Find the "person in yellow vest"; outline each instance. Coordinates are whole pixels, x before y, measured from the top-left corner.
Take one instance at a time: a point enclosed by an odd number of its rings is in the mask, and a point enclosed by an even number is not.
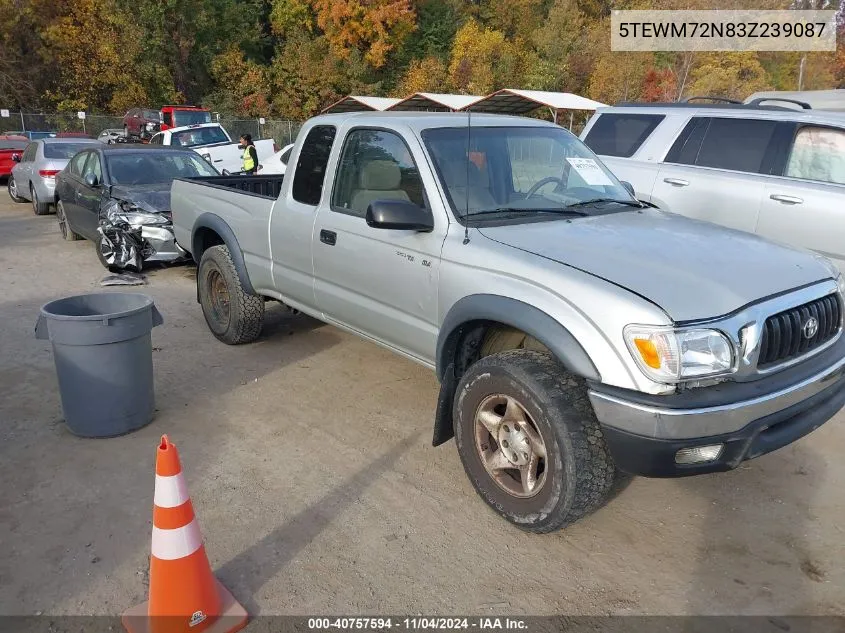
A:
[[[258,162],[257,151],[251,136],[250,134],[243,134],[240,138],[239,148],[243,150],[242,161],[242,171],[247,174],[252,175],[256,175],[258,168]]]

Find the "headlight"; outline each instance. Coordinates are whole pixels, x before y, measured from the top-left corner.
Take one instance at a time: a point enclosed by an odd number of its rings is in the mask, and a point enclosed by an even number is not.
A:
[[[661,383],[673,383],[689,379],[713,376],[730,372],[733,368],[734,354],[733,346],[724,334],[718,331],[709,329],[676,329],[664,327],[629,325],[623,331],[624,338],[631,354],[640,368],[649,378]]]
[[[132,226],[150,226],[165,225],[169,223],[169,219],[166,215],[141,212],[125,212],[115,214],[115,219],[126,223]]]

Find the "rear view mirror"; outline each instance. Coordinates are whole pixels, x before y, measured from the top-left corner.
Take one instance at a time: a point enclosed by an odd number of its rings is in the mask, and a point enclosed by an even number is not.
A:
[[[373,201],[366,210],[366,221],[368,225],[374,228],[401,230],[430,231],[435,227],[430,211],[408,201],[384,199]]]
[[[20,163],[21,161],[21,155],[19,154],[13,154],[12,157],[12,161],[16,163]]]
[[[632,196],[636,197],[635,189],[631,183],[626,181],[620,181],[622,185]]]
[[[92,173],[87,173],[84,178],[85,182],[88,186],[93,188],[98,186],[99,182],[96,175]]]

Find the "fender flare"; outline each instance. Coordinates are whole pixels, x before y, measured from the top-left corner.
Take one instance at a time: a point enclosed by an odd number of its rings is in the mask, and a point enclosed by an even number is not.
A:
[[[257,295],[251,283],[243,256],[243,252],[231,227],[218,215],[207,212],[200,215],[195,222],[192,231],[191,239],[192,255],[198,265],[201,258],[201,244],[199,240],[200,229],[209,229],[216,233],[223,241],[229,251],[244,291],[250,294]]]
[[[458,342],[464,333],[463,324],[475,321],[495,321],[517,328],[533,337],[548,348],[568,371],[590,380],[600,381],[599,372],[581,345],[565,327],[546,313],[533,306],[517,300],[497,295],[478,294],[465,297],[455,303],[444,318],[437,341],[436,362],[437,376],[441,383],[435,419],[432,446],[438,446],[446,442],[454,436],[454,426],[452,408],[459,380],[456,374],[454,356]]]
[[[442,323],[437,343],[437,376],[442,380],[448,366],[452,361],[452,356],[461,333],[461,324],[473,321],[495,321],[518,329],[533,337],[546,346],[564,367],[572,373],[593,381],[600,381],[599,372],[585,350],[575,338],[563,325],[540,309],[518,300],[498,295],[484,294],[475,294],[462,298],[452,306]]]

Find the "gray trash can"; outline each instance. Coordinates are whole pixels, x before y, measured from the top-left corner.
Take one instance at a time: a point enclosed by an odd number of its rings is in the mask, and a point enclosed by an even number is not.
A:
[[[42,307],[36,326],[36,338],[51,340],[65,421],[74,434],[85,437],[110,437],[129,433],[151,422],[154,410],[154,394],[151,329],[164,322],[151,297],[135,293],[97,293],[66,298],[51,302]]]

